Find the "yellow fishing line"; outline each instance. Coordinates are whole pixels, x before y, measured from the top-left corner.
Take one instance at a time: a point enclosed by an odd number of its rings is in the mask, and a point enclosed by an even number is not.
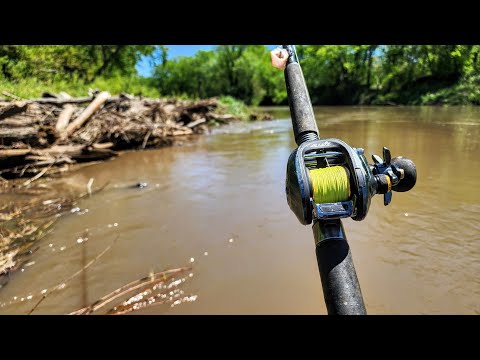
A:
[[[342,166],[334,166],[310,170],[310,176],[313,189],[313,198],[316,204],[340,202],[348,200],[350,193],[349,178],[347,170]]]

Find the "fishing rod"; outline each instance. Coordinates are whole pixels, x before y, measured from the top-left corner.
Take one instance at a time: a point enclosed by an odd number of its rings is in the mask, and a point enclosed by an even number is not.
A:
[[[363,148],[355,148],[336,138],[322,139],[317,126],[309,94],[294,45],[282,45],[289,55],[284,72],[294,136],[298,146],[289,156],[286,173],[286,189],[287,203],[302,225],[312,224],[317,260],[328,315],[366,315],[366,310],[350,249],[341,219],[350,217],[357,222],[365,218],[369,209],[371,198],[376,194],[383,194],[385,207],[389,204],[392,198],[392,191],[403,192],[412,189],[416,182],[416,167],[412,160],[399,156],[392,159],[390,151],[387,147],[383,147],[383,158],[377,155],[371,155],[375,164],[368,164]]]

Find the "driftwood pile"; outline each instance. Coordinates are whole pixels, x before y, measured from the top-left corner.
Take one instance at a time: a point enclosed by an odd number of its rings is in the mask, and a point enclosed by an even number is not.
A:
[[[216,98],[196,101],[137,98],[127,95],[113,97],[107,92],[96,93],[89,97],[73,98],[64,92],[56,96],[45,93],[43,98],[28,100],[20,99],[11,94],[2,92],[15,100],[9,101],[0,101],[0,176],[4,179],[27,176],[40,177],[53,166],[89,161],[103,160],[116,155],[116,150],[155,147],[172,144],[174,137],[205,132],[211,122],[226,123],[237,118],[228,114],[222,114],[222,109]]]

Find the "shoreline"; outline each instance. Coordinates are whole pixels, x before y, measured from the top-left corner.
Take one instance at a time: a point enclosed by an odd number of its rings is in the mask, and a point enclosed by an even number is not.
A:
[[[130,96],[125,94],[113,98],[108,92],[100,92],[89,97],[73,98],[64,94],[57,96],[30,100],[20,99],[0,102],[0,181],[7,182],[12,179],[29,178],[31,182],[49,174],[67,171],[72,164],[105,160],[118,155],[120,150],[139,150],[169,146],[178,139],[206,133],[214,126],[245,120],[253,121],[271,119],[270,115],[230,103],[224,103],[217,98],[199,100],[157,99]],[[23,185],[30,184],[28,179]]]

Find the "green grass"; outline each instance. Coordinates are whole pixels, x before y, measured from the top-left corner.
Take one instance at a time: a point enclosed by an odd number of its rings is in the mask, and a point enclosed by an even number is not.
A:
[[[57,93],[64,91],[74,97],[87,95],[89,89],[97,89],[101,91],[109,91],[113,96],[123,92],[135,95],[140,95],[147,97],[157,98],[161,96],[158,90],[150,84],[150,79],[134,77],[114,77],[112,78],[98,78],[93,82],[88,84],[78,81],[68,81],[64,80],[56,81],[40,81],[36,79],[24,79],[14,82],[10,82],[0,78],[0,91],[7,91],[23,98],[37,98],[41,96],[43,92]]]
[[[220,105],[223,107],[225,113],[233,115],[243,120],[248,120],[251,113],[251,109],[241,101],[234,98],[230,96],[223,96],[219,98]]]

